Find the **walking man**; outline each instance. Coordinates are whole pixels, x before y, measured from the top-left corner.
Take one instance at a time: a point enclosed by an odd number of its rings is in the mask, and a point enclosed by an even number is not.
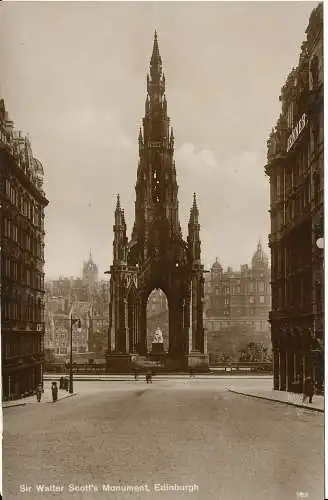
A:
[[[309,402],[307,403],[311,404],[313,402],[312,401],[314,393],[314,384],[312,379],[309,375],[308,378],[307,376],[304,383],[303,396],[303,403]]]
[[[42,388],[41,384],[38,384],[36,391],[37,401],[38,402],[42,401],[41,400],[42,392]]]
[[[51,389],[52,393],[52,396],[53,402],[56,402],[58,398],[58,389],[57,384],[58,383],[54,382],[53,381]]]

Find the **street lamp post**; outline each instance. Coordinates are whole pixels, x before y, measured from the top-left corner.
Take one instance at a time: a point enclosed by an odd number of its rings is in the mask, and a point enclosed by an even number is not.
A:
[[[71,313],[70,322],[70,360],[69,381],[69,393],[72,394],[73,392],[73,326],[76,322],[78,325],[78,331],[81,331],[81,323],[80,319],[76,318],[74,320],[72,314]]]

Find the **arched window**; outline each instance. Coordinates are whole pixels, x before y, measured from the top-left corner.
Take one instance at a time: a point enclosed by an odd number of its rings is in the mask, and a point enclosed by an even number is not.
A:
[[[152,176],[152,197],[154,202],[156,203],[160,203],[161,199],[161,193],[160,176],[161,178],[160,171],[160,158],[158,154],[158,152],[155,157],[155,160],[153,165]]]
[[[37,308],[37,321],[40,322],[42,321],[42,301],[39,297],[38,299]]]

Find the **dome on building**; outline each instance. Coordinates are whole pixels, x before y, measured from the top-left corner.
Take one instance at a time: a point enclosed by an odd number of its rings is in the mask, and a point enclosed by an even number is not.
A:
[[[214,272],[218,272],[222,271],[223,268],[222,267],[218,260],[217,256],[216,259],[211,268],[211,271]]]
[[[268,267],[268,258],[266,254],[265,254],[263,250],[261,241],[258,242],[258,243],[256,252],[253,254],[252,261],[252,267]]]
[[[44,175],[44,171],[42,163],[37,159],[35,158],[33,158],[33,171],[36,183],[38,187],[42,187],[43,183]]]

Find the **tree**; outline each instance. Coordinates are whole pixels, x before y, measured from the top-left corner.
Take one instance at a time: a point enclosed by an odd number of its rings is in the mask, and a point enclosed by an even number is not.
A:
[[[263,343],[249,342],[246,347],[240,350],[240,354],[239,359],[240,361],[255,362],[261,363],[266,362],[270,362],[272,358],[269,352],[268,348],[265,347]]]

